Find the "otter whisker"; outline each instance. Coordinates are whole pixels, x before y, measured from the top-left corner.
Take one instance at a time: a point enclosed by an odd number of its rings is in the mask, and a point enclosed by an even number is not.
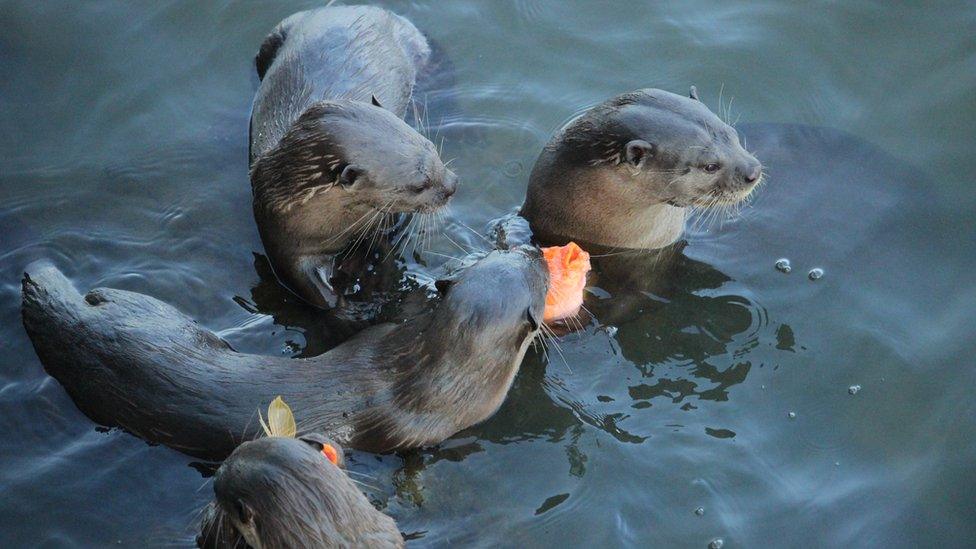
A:
[[[557,352],[564,363],[568,371],[572,374],[572,370],[569,366],[568,362],[565,357],[558,342],[558,337],[552,329],[552,328],[544,323],[540,324],[540,333],[543,334],[543,344],[550,343]]]
[[[483,240],[490,246],[493,246],[493,243],[489,239],[458,219],[456,217],[453,221],[460,225],[460,226],[469,230],[469,231]]]
[[[377,480],[377,477],[361,472],[347,469],[345,473],[352,475],[357,475],[363,477],[368,478],[372,480]]]
[[[472,250],[465,249],[465,247],[458,243],[448,235],[445,233],[443,236],[451,243],[464,253],[469,254],[473,253]]]
[[[350,481],[359,486],[363,488],[367,488],[370,492],[382,492],[383,490],[378,487],[361,481],[353,478],[349,478]]]
[[[366,212],[355,221],[347,227],[342,231],[335,235],[326,242],[328,243],[332,243],[353,229],[373,212],[373,210],[369,210]]]

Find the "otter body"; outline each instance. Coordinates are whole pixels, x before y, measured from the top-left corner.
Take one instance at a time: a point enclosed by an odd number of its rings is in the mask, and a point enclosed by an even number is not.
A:
[[[432,53],[427,41],[415,26],[407,20],[384,9],[367,6],[338,6],[296,13],[282,21],[266,38],[254,60],[261,83],[254,100],[251,122],[251,160],[258,158],[276,145],[303,113],[316,102],[324,100],[345,100],[371,104],[374,98],[385,108],[402,119],[406,115],[418,74],[424,70]]]
[[[539,329],[549,277],[543,260],[535,249],[524,248],[494,252],[463,272],[436,308],[409,323],[376,325],[317,358],[297,359],[243,354],[172,307],[148,296],[120,290],[96,289],[84,296],[51,264],[30,265],[23,281],[23,322],[45,369],[63,385],[78,407],[99,424],[121,427],[140,437],[204,459],[221,459],[258,432],[257,403],[269,402],[279,394],[298,411],[297,420],[303,428],[322,432],[353,448],[376,452],[434,444],[492,415],[503,400],[527,348]]]
[[[679,240],[691,207],[731,206],[746,198],[761,179],[761,164],[740,145],[736,131],[717,117],[699,100],[694,89],[690,98],[655,89],[643,89],[617,96],[587,111],[556,133],[542,151],[533,169],[521,215],[527,219],[537,240],[547,244],[564,244],[570,240],[614,248],[659,249]]]
[[[392,228],[398,215],[433,211],[447,203],[457,186],[457,177],[444,166],[433,144],[403,121],[419,73],[427,67],[431,51],[425,39],[409,21],[380,8],[357,6],[323,8],[294,14],[280,23],[265,40],[255,60],[261,82],[252,107],[250,147],[254,215],[268,256],[278,280],[305,301],[323,308],[335,307],[344,293],[333,286],[333,274],[340,269],[343,256],[369,251],[378,232]]]
[[[216,549],[242,547],[352,547],[395,548],[404,546],[404,541],[393,519],[376,510],[340,467],[342,463],[334,463],[321,454],[322,445],[312,439],[270,437],[247,442],[236,449],[217,471],[214,481],[215,500],[207,509],[197,541],[199,547]]]

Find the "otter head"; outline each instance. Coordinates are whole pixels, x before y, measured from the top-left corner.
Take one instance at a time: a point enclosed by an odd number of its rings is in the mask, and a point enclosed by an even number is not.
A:
[[[759,182],[763,170],[759,161],[742,147],[735,129],[722,121],[701,102],[693,87],[690,98],[655,89],[645,89],[621,95],[591,109],[571,122],[553,137],[541,155],[533,171],[523,212],[535,229],[538,224],[544,233],[559,234],[598,244],[627,247],[659,247],[675,241],[683,228],[686,207],[736,204],[746,198]]]
[[[204,520],[198,542],[202,547],[229,545],[242,538],[250,548],[359,545],[369,540],[386,540],[390,546],[402,545],[402,539],[392,519],[377,511],[341,469],[342,452],[337,445],[318,434],[298,438],[268,437],[245,443],[236,449],[217,471],[214,481],[215,500]],[[333,448],[336,452],[323,452],[323,448]]]
[[[284,135],[280,142],[258,158],[252,167],[251,178],[259,224],[270,217],[293,238],[328,239],[371,212],[404,213],[433,211],[446,204],[457,188],[457,176],[444,165],[432,143],[391,112],[381,107],[374,99],[372,103],[345,100],[321,101],[309,107]],[[348,231],[349,238],[356,236],[356,231]],[[332,242],[335,248],[343,242]]]
[[[509,250],[494,250],[463,271],[451,281],[437,284],[445,298],[433,316],[431,333],[450,334],[451,345],[445,347],[443,337],[433,344],[467,360],[475,359],[479,366],[519,364],[526,349],[541,329],[549,280],[549,271],[539,249],[533,246],[519,246]],[[492,372],[481,372],[479,376],[491,376]]]
[[[523,245],[507,250],[494,250],[463,271],[453,281],[438,286],[446,295],[435,316],[435,322],[461,336],[453,341],[470,346],[469,350],[482,358],[496,353],[501,357],[517,357],[516,362],[521,362],[521,353],[538,333],[542,323],[549,278],[548,270],[539,248]]]

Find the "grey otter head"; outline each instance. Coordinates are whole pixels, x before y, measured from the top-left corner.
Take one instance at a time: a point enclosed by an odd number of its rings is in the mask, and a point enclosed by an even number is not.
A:
[[[375,509],[345,473],[322,453],[322,443],[333,444],[328,439],[313,435],[298,439],[271,437],[248,442],[237,448],[218,470],[214,480],[215,499],[205,520],[198,544],[207,547],[232,546],[242,538],[251,547],[324,547],[353,546],[402,547],[403,540],[393,520]]]
[[[760,181],[762,170],[760,162],[740,145],[736,130],[721,120],[702,103],[693,89],[691,98],[655,89],[644,89],[615,97],[591,109],[568,124],[547,144],[533,171],[523,212],[536,231],[604,245],[634,248],[652,248],[668,245],[680,236],[686,215],[685,208],[693,206],[707,207],[736,204],[746,198]]]
[[[284,135],[278,143],[256,159],[251,171],[256,213],[286,219],[277,219],[299,236],[331,236],[317,233],[339,233],[367,211],[410,212],[425,212],[434,210],[446,204],[457,188],[457,176],[445,166],[432,143],[394,114],[378,105],[357,101],[319,101],[309,107]]]
[[[509,250],[494,250],[465,270],[446,287],[446,296],[434,319],[434,323],[447,330],[464,334],[457,341],[470,341],[471,351],[482,357],[486,354],[518,352],[534,338],[541,326],[549,277],[547,267],[538,248],[531,246],[519,246]]]

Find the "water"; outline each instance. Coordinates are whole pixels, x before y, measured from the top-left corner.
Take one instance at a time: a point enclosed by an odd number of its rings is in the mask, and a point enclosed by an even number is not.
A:
[[[976,7],[968,2],[899,6],[862,1],[825,5],[806,2],[636,3],[467,0],[449,3],[385,3],[437,40],[455,64],[455,87],[431,94],[431,104],[452,100],[461,111],[439,122],[446,157],[465,181],[452,208],[457,217],[476,229],[519,204],[532,163],[550,133],[575,114],[608,96],[647,85],[682,92],[693,83],[715,111],[728,109],[769,171],[769,183],[740,218],[693,231],[672,272],[642,293],[640,265],[605,265],[600,289],[586,301],[596,316],[580,335],[568,335],[550,361],[530,352],[505,405],[494,418],[428,451],[387,457],[351,452],[352,469],[374,476],[372,497],[419,546],[466,544],[525,546],[551,545],[770,546],[966,546],[976,539],[974,357],[976,159]],[[78,3],[5,2],[0,10],[0,156],[0,427],[0,541],[5,546],[190,545],[196,514],[213,490],[189,458],[122,433],[101,431],[77,411],[61,387],[44,374],[19,321],[19,277],[32,259],[51,258],[82,288],[104,285],[145,292],[173,304],[246,351],[293,355],[315,346],[315,317],[292,303],[269,279],[251,214],[246,168],[246,118],[256,82],[250,62],[263,36],[280,18],[314,3]],[[789,275],[773,268],[778,258],[790,258]],[[827,273],[815,282],[806,277],[815,267]],[[640,274],[628,292],[625,273]]]

